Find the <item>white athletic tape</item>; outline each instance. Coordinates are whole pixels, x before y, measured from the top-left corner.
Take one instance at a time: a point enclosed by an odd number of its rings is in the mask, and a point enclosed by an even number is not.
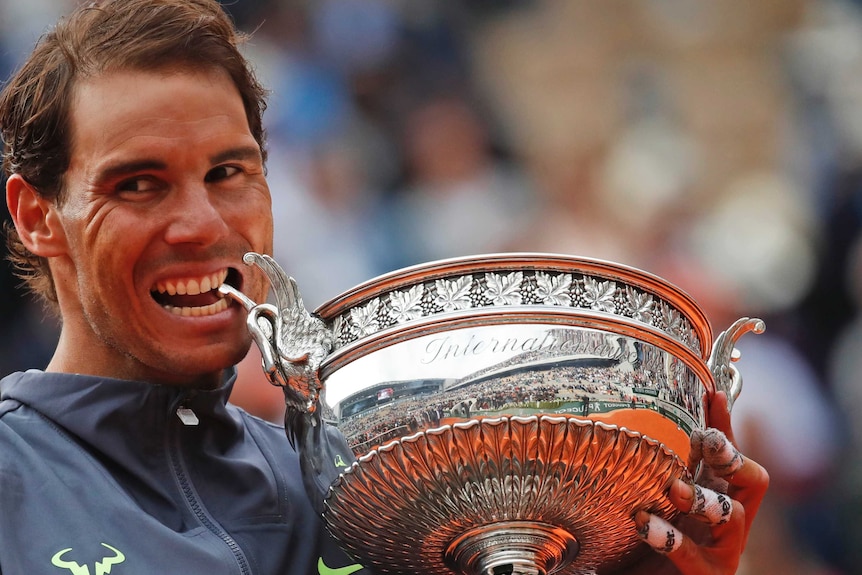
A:
[[[729,521],[732,514],[733,507],[731,499],[726,495],[695,485],[695,499],[690,514],[703,516],[712,525],[722,525]]]
[[[655,515],[650,514],[649,519],[642,528],[638,530],[638,535],[651,547],[659,553],[666,554],[675,551],[681,546],[683,538],[683,534],[667,521]]]
[[[696,458],[702,457],[706,465],[710,467],[717,477],[728,477],[740,469],[744,461],[743,456],[721,431],[713,428],[702,430],[695,430],[692,435],[692,451]]]

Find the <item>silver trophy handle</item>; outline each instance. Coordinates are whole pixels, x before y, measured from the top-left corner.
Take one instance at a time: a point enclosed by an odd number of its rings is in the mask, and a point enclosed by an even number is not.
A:
[[[323,321],[306,310],[295,280],[287,275],[270,256],[249,252],[242,258],[247,265],[255,265],[265,273],[273,287],[276,305],[266,303],[258,304],[226,283],[219,287],[219,293],[240,303],[248,311],[247,326],[261,353],[263,371],[271,383],[283,389],[285,398],[285,432],[291,443],[299,452],[305,486],[315,509],[322,513],[324,497],[333,481],[356,459],[339,431],[323,422],[320,409],[320,394],[323,386],[318,373],[321,364],[331,350],[332,334]]]
[[[248,311],[247,325],[262,354],[262,368],[273,384],[284,388],[286,402],[289,408],[301,413],[313,413],[319,408],[319,397],[322,386],[318,373],[320,365],[331,349],[332,335],[322,320],[308,312],[305,308],[295,280],[287,275],[270,256],[249,252],[242,258],[246,264],[255,265],[265,273],[272,285],[277,305],[257,304],[230,286],[224,285],[219,288],[220,292],[239,301]]]
[[[741,374],[732,363],[738,361],[740,357],[740,351],[734,347],[741,336],[749,332],[753,332],[759,334],[764,332],[766,328],[764,320],[756,318],[743,317],[734,322],[728,329],[723,332],[715,339],[710,357],[707,364],[714,377],[717,391],[725,391],[727,396],[729,410],[741,392],[743,383]]]
[[[229,297],[243,305],[248,313],[247,320],[247,326],[253,338],[261,353],[261,361],[263,370],[270,382],[274,385],[284,387],[288,384],[279,368],[279,363],[277,348],[273,338],[278,322],[278,311],[274,306],[267,304],[258,304],[236,289],[226,284],[222,284],[218,289],[219,293],[224,297]]]

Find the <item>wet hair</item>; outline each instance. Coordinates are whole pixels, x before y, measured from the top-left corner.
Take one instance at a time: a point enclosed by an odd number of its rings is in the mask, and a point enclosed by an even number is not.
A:
[[[39,39],[33,51],[0,92],[0,135],[3,145],[2,168],[5,175],[20,174],[42,197],[58,203],[64,200],[64,175],[69,167],[71,150],[70,109],[76,82],[113,71],[126,70],[155,71],[166,70],[219,70],[228,73],[241,95],[251,133],[258,143],[266,160],[265,133],[262,118],[266,105],[266,92],[257,79],[250,63],[241,53],[241,47],[247,38],[235,25],[216,0],[101,0],[80,7]],[[56,309],[57,296],[46,258],[37,256],[26,249],[14,227],[6,224],[8,257],[24,284]]]

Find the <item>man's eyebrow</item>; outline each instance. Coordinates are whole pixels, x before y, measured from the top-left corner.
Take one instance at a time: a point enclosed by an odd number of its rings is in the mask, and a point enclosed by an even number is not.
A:
[[[254,160],[258,161],[262,159],[262,156],[259,147],[253,146],[242,146],[234,148],[230,148],[210,157],[211,164],[217,164],[225,161],[234,160]]]
[[[159,171],[168,169],[167,163],[161,160],[149,159],[123,161],[110,165],[99,171],[99,179],[105,181],[121,177],[127,174],[146,171]],[[225,150],[216,154],[209,159],[212,165],[231,160],[254,160],[259,161],[263,158],[260,149],[255,146],[241,146]]]
[[[167,164],[163,161],[148,159],[123,162],[119,162],[108,166],[99,172],[99,179],[104,180],[110,180],[132,173],[144,171],[154,171],[167,169]]]

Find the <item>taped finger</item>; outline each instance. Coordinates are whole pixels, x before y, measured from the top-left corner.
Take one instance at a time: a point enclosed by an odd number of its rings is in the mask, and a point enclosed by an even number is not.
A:
[[[694,485],[694,501],[689,514],[704,517],[709,524],[714,525],[722,525],[726,523],[730,520],[733,509],[733,502],[727,495],[710,490],[699,485]]]
[[[709,467],[705,465],[698,479],[699,484],[713,491],[720,493],[728,493],[729,483],[727,479],[717,476],[713,470]]]
[[[640,525],[637,532],[640,538],[656,551],[663,554],[667,554],[677,550],[682,545],[683,539],[683,534],[674,526],[662,518],[652,514],[643,512],[639,513]]]
[[[708,428],[704,430],[695,430],[692,435],[692,451],[701,456],[706,464],[716,476],[724,478],[731,476],[741,468],[745,461],[743,456],[723,432],[714,428]]]

